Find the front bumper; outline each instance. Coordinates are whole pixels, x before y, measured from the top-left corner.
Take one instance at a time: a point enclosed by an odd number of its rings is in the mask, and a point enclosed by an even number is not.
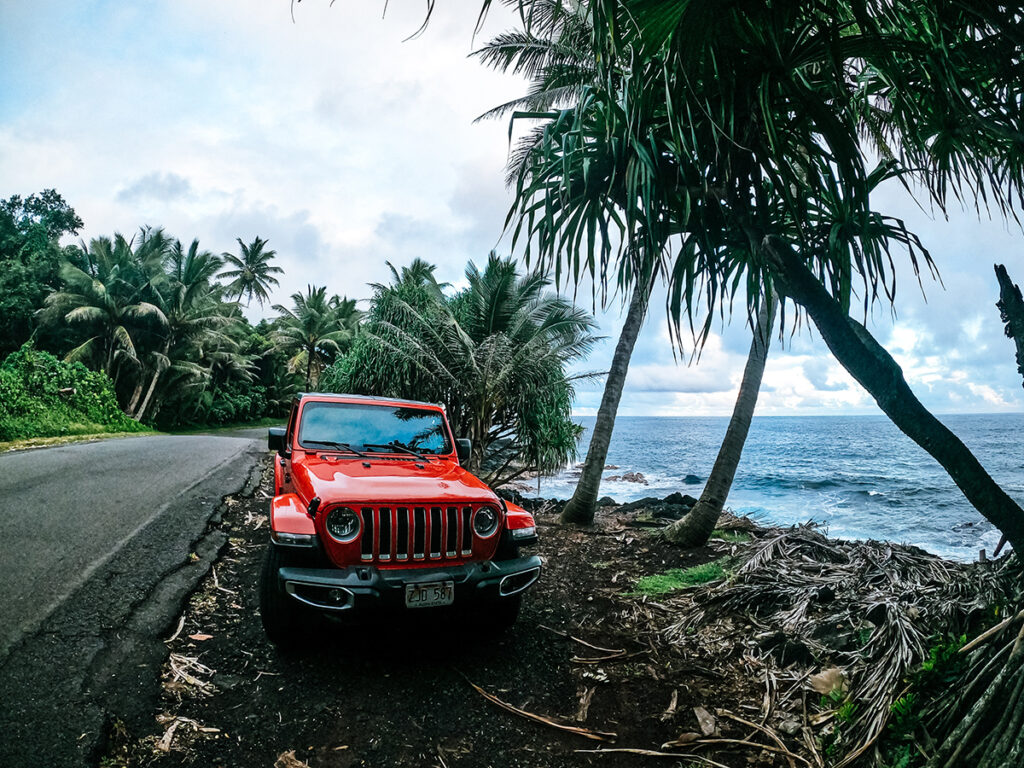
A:
[[[405,587],[410,584],[452,581],[454,585],[454,606],[498,601],[520,593],[530,587],[539,576],[543,561],[537,555],[508,560],[475,562],[440,568],[384,569],[368,566],[353,566],[342,569],[323,569],[284,567],[278,571],[279,586],[294,599],[314,608],[333,613],[379,609],[405,610]]]

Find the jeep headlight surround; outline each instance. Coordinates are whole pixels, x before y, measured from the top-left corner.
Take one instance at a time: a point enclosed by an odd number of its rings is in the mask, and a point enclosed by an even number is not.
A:
[[[324,522],[325,529],[330,538],[340,543],[350,543],[358,537],[362,528],[362,521],[358,514],[349,507],[334,507],[327,515]]]
[[[498,529],[500,520],[498,511],[494,507],[485,506],[479,508],[475,513],[473,519],[473,529],[475,533],[479,538],[486,539],[494,535]]]

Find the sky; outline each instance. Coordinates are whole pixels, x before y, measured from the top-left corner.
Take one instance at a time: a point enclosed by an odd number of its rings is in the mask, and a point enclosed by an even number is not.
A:
[[[238,251],[237,240],[267,239],[285,273],[271,300],[280,304],[311,283],[359,300],[373,294],[368,283],[388,280],[387,260],[400,267],[418,256],[438,265],[438,278],[459,286],[468,260],[482,265],[490,250],[510,253],[503,227],[512,196],[503,183],[509,132],[507,120],[473,122],[481,112],[524,93],[523,81],[485,69],[470,53],[513,21],[497,7],[474,39],[478,1],[439,2],[428,28],[414,40],[426,3],[391,0],[384,15],[384,2],[306,0],[290,8],[289,0],[176,0],[172,2],[0,2],[0,199],[55,187],[84,219],[83,239],[155,225],[215,252]],[[1024,283],[1024,238],[1018,226],[970,212],[952,212],[948,221],[920,209],[901,188],[887,188],[876,201],[876,209],[905,219],[931,250],[943,282],[924,279],[924,296],[907,264],[900,266],[896,314],[880,305],[867,317],[868,327],[897,360],[923,404],[938,413],[1024,411],[1024,389],[994,304],[999,295],[992,264],[1005,263],[1014,279]],[[696,363],[687,348],[673,355],[659,289],[633,356],[620,415],[729,415],[751,338],[743,311],[719,323]],[[880,411],[833,358],[819,337],[806,327],[774,339],[756,412],[761,415],[871,414]],[[625,310],[618,298],[595,308],[586,285],[577,294],[580,304],[595,311],[604,340],[576,372],[607,370]],[[599,381],[578,384],[576,413],[596,413],[602,386]]]

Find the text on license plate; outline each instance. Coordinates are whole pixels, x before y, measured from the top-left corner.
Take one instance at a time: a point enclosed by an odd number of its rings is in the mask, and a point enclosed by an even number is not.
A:
[[[454,581],[443,581],[426,583],[406,585],[405,600],[407,608],[414,608],[451,605],[454,601]]]

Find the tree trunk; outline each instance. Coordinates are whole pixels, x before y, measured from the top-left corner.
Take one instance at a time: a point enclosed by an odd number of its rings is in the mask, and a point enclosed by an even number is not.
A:
[[[134,416],[135,420],[141,422],[143,416],[148,406],[160,375],[160,369],[155,369],[150,384],[150,385],[139,409]]]
[[[314,349],[307,350],[306,383],[306,392],[311,391],[311,376],[313,353],[314,355]]]
[[[1018,553],[1024,552],[1024,510],[1000,488],[965,445],[920,403],[909,387],[898,364],[861,324],[853,320],[827,291],[791,248],[770,246],[768,250],[775,269],[777,287],[806,310],[835,357],[858,382],[870,393],[884,413],[907,435],[939,462],[974,507],[1004,534]]]
[[[141,376],[133,391],[132,396],[127,407],[126,411],[131,417],[134,413],[137,405],[142,394],[143,386],[143,381]]]
[[[572,497],[563,509],[560,519],[562,523],[591,524],[594,519],[598,494],[616,416],[633,350],[644,320],[654,276],[649,281],[639,280],[634,289],[623,327],[615,350],[580,479]]]
[[[1000,290],[1000,298],[997,304],[1001,318],[1005,325],[1006,336],[1014,340],[1016,347],[1016,361],[1018,365],[1018,372],[1024,377],[1024,299],[1018,286],[1013,284],[1008,275],[1004,265],[995,265],[995,270]]]
[[[670,525],[664,532],[665,538],[675,544],[686,547],[697,547],[706,543],[714,530],[731,488],[741,457],[758,397],[769,348],[771,335],[778,302],[773,292],[769,292],[762,305],[755,326],[751,345],[733,412],[726,433],[712,469],[698,502],[684,517]]]

